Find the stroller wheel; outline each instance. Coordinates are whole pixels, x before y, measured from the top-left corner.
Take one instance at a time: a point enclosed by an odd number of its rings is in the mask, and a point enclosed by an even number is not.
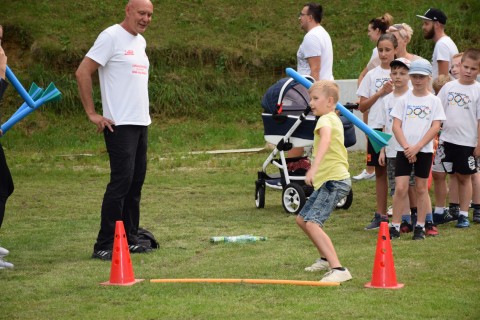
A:
[[[305,204],[306,200],[305,192],[301,186],[295,183],[290,183],[283,189],[282,196],[282,204],[284,209],[287,213],[294,214],[298,214]]]
[[[264,208],[265,204],[265,184],[259,183],[257,181],[256,185],[255,198],[255,204],[257,208]]]
[[[353,201],[353,189],[350,189],[350,191],[348,195],[340,200],[337,204],[336,208],[340,208],[346,210],[350,207]]]

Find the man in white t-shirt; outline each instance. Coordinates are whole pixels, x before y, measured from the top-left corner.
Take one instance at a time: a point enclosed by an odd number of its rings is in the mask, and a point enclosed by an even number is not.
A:
[[[326,30],[321,26],[321,22],[323,14],[323,9],[320,4],[310,3],[304,7],[299,15],[299,19],[301,27],[306,33],[297,53],[297,72],[303,75],[310,75],[316,80],[334,80],[333,73],[333,51],[331,39]]]
[[[453,56],[458,53],[457,47],[451,38],[445,34],[445,26],[447,21],[447,17],[441,10],[434,8],[429,8],[424,15],[418,15],[416,16],[423,19],[422,31],[425,39],[429,40],[432,39],[435,43],[434,51],[432,57],[432,78],[435,79],[440,75],[449,76],[450,62]]]
[[[152,249],[138,245],[138,233],[141,191],[146,174],[147,154],[148,126],[151,122],[149,111],[148,82],[149,61],[145,51],[146,41],[142,35],[152,20],[153,6],[150,0],[129,0],[125,8],[125,19],[120,23],[105,29],[99,36],[76,71],[76,76],[82,103],[89,120],[95,124],[98,132],[103,132],[111,167],[110,180],[103,198],[101,213],[101,223],[92,258],[111,261],[116,221],[123,220],[130,253],[144,253]],[[92,75],[98,69],[102,102],[103,116],[96,113],[92,95]]]
[[[321,25],[323,14],[323,9],[321,5],[314,3],[309,3],[302,8],[298,17],[301,27],[306,33],[303,40],[297,52],[297,72],[303,75],[308,75],[314,78],[315,81],[322,80],[334,80],[333,73],[333,49],[331,39],[328,33]],[[288,153],[288,157],[301,157],[304,153],[304,147],[293,147]]]

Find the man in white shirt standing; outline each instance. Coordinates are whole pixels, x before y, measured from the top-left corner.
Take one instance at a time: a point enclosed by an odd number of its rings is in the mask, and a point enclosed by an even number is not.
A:
[[[321,5],[314,3],[308,3],[303,8],[298,18],[300,22],[301,27],[306,33],[297,53],[297,72],[303,75],[310,75],[316,80],[334,80],[333,73],[333,50],[331,38],[325,29],[321,25],[323,14],[323,9]]]
[[[110,181],[106,189],[102,203],[100,229],[93,251],[92,258],[111,261],[116,221],[123,220],[130,253],[142,253],[152,250],[138,244],[138,230],[140,215],[140,200],[147,167],[147,154],[148,126],[151,122],[149,111],[148,85],[149,61],[145,51],[146,41],[142,35],[152,20],[153,6],[150,0],[129,0],[125,8],[125,18],[120,24],[116,24],[104,30],[98,37],[93,46],[88,52],[76,72],[76,76],[81,100],[89,120],[95,124],[98,132],[103,132],[110,163]],[[103,115],[97,114],[92,97],[92,76],[98,69]]]
[[[307,75],[313,77],[315,81],[322,80],[334,80],[333,73],[333,48],[330,36],[321,24],[323,13],[323,9],[321,5],[314,3],[307,3],[300,12],[298,16],[301,28],[306,32],[306,34],[297,52],[297,72],[303,75]],[[299,157],[303,155],[304,151],[304,147],[293,147],[288,153],[288,157]]]
[[[432,79],[436,79],[440,75],[449,76],[450,65],[453,55],[458,53],[457,47],[451,38],[445,34],[445,26],[447,21],[447,17],[441,10],[434,8],[429,8],[424,15],[416,15],[423,20],[422,30],[425,39],[435,41],[435,46],[432,58]]]

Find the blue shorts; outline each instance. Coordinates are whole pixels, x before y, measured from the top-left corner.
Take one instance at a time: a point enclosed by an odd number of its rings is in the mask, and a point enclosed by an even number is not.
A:
[[[322,228],[324,223],[335,209],[338,202],[349,194],[351,187],[351,181],[350,178],[337,181],[333,180],[325,182],[321,187],[313,192],[307,201],[305,205],[299,214],[303,218],[305,222],[313,222],[319,224]]]

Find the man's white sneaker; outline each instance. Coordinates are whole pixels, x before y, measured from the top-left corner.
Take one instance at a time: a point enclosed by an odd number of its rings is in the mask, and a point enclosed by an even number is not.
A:
[[[0,259],[9,254],[9,251],[6,249],[2,247],[0,247]]]
[[[317,261],[310,266],[305,268],[304,270],[310,272],[314,272],[324,270],[328,270],[330,269],[328,261],[322,259],[318,259]]]
[[[7,262],[0,258],[0,269],[11,268],[12,268],[15,266],[11,263]]]
[[[335,269],[332,269],[324,275],[324,277],[319,281],[322,282],[344,282],[352,279],[352,277],[349,271],[345,267],[345,270],[343,271]]]
[[[364,169],[359,175],[355,176],[352,177],[353,180],[371,180],[375,179],[375,172],[371,173],[369,173]]]

